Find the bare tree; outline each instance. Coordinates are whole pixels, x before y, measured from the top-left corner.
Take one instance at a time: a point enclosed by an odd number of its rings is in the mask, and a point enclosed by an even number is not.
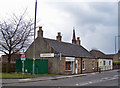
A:
[[[33,34],[32,35],[33,31],[32,33],[33,29],[33,23],[31,19],[30,20],[26,20],[25,18],[25,14],[22,14],[22,15],[18,17],[15,15],[13,15],[13,18],[8,21],[0,22],[0,51],[4,52],[7,55],[8,59],[8,68],[10,64],[11,58],[11,57],[14,53],[18,52],[23,48],[27,47],[29,43],[29,41],[30,39]],[[9,68],[8,69],[7,73],[8,71],[9,73]]]

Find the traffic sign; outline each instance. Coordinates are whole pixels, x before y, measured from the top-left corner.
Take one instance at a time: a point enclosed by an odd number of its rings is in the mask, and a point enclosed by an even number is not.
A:
[[[60,57],[60,56],[59,52],[58,54],[54,54],[54,57]]]
[[[21,60],[26,60],[26,55],[25,57],[24,49],[21,56]]]

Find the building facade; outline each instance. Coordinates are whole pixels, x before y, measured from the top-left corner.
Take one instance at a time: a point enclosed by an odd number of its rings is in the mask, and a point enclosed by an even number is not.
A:
[[[76,74],[88,72],[92,72],[96,71],[97,63],[97,62],[93,55],[89,52],[83,47],[81,46],[80,42],[80,38],[78,37],[76,41],[75,36],[75,31],[74,29],[72,43],[70,43],[62,42],[62,37],[60,31],[56,37],[56,40],[52,39],[44,38],[43,36],[43,32],[42,27],[39,27],[38,35],[36,39],[35,40],[35,58],[38,59],[47,59],[48,61],[48,73],[66,74]],[[29,58],[33,58],[33,42],[26,51],[25,54],[26,52],[26,57]]]
[[[113,68],[113,57],[111,55],[107,55],[102,52],[98,50],[91,50],[90,53],[96,57],[98,68],[99,68],[104,71],[105,70],[112,70]]]

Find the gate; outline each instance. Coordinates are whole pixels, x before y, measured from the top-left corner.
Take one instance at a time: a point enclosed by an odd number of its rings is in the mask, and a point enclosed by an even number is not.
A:
[[[48,60],[44,59],[37,59],[36,58],[34,67],[35,71],[35,74],[48,74]],[[24,72],[27,73],[31,73],[32,75],[33,69],[33,59],[26,59],[24,62]],[[16,72],[22,72],[22,63],[21,59],[16,59]]]

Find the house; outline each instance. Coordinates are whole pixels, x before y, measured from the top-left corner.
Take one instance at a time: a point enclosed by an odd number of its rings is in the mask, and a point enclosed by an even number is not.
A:
[[[15,72],[16,62],[16,58],[20,58],[20,54],[19,53],[15,53],[17,54],[13,54],[11,57],[10,64],[10,72]],[[2,72],[7,72],[7,65],[8,61],[7,57],[8,59],[7,55],[2,55],[1,58],[1,63],[0,63],[2,66]]]
[[[21,55],[18,53],[16,53],[12,55],[11,58],[10,63],[16,63],[16,58],[20,58]],[[6,55],[2,55],[1,57],[1,61],[4,65],[5,64],[8,62],[8,56]]]
[[[113,68],[115,69],[119,69],[120,67],[120,51],[119,49],[118,53],[114,54],[113,57]]]
[[[90,53],[95,56],[95,59],[96,57],[98,64],[97,62],[98,68],[101,68],[101,70],[109,70],[113,69],[113,63],[112,65],[113,61],[113,56],[109,54],[107,55],[102,52],[98,50],[91,50]]]
[[[52,39],[44,38],[43,36],[43,32],[42,27],[39,27],[37,39],[36,37],[35,42],[35,58],[38,59],[44,59],[42,60],[47,59],[48,61],[48,73],[66,74],[76,74],[88,72],[92,72],[96,70],[97,62],[95,61],[97,61],[92,54],[85,49],[80,43],[80,39],[78,36],[77,41],[75,35],[75,30],[73,30],[73,36],[72,43],[70,43],[62,42],[62,37],[60,32],[58,32],[58,34],[56,38],[56,40]],[[29,58],[33,58],[33,44],[34,46],[33,42],[26,51],[25,54],[26,52],[26,57]]]
[[[119,49],[118,53],[114,54],[113,58],[113,62],[120,62],[120,51]]]

